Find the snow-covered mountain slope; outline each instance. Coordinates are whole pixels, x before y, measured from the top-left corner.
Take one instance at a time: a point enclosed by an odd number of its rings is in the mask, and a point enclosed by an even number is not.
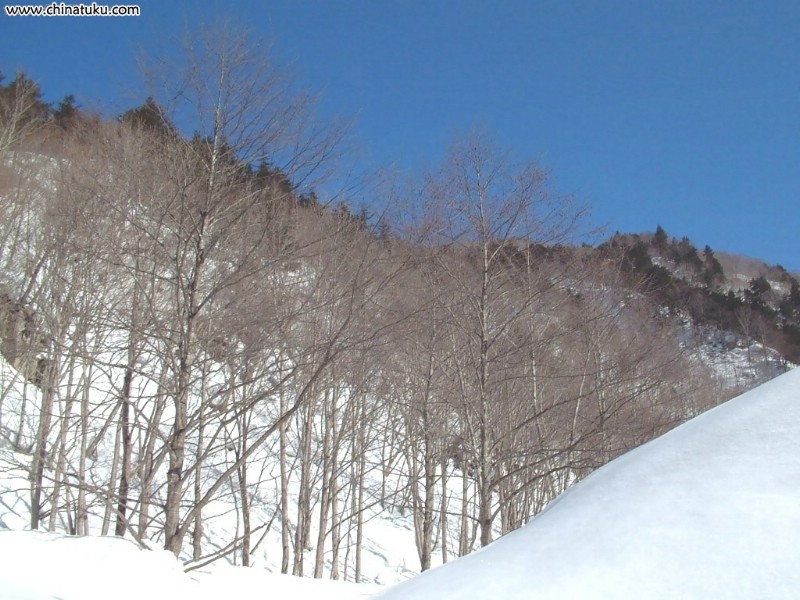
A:
[[[701,598],[795,598],[800,583],[800,369],[796,369],[705,414],[601,468],[556,501],[530,525],[495,542],[486,549],[419,576],[385,592],[381,599],[592,598],[614,599]],[[166,551],[140,551],[132,541],[115,538],[77,538],[38,532],[0,531],[0,599],[35,600],[56,597],[68,599],[192,597],[198,600],[269,594],[280,597],[356,599],[370,597],[378,587],[273,575],[262,570],[220,566],[205,573],[183,573],[179,561]]]
[[[594,473],[564,494],[530,524],[478,552],[399,584],[380,597],[386,600],[522,598],[640,599],[673,598],[796,598],[800,587],[800,369],[795,369],[700,416],[656,440],[622,456]]]

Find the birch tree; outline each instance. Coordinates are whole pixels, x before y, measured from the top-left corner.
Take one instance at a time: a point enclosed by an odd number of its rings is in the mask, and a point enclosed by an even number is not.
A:
[[[505,413],[511,386],[518,376],[514,369],[526,352],[526,344],[513,344],[512,335],[537,297],[524,294],[519,283],[526,275],[512,259],[520,248],[525,249],[534,243],[551,246],[566,241],[574,231],[582,212],[568,198],[551,195],[547,187],[547,174],[533,163],[515,164],[510,154],[497,149],[484,137],[477,135],[460,141],[452,148],[445,165],[428,179],[425,195],[439,224],[439,242],[458,249],[458,253],[442,253],[437,259],[440,269],[450,281],[455,297],[449,308],[455,346],[461,348],[457,378],[460,396],[458,408],[465,435],[465,448],[471,462],[477,488],[478,524],[482,547],[491,542],[494,517],[494,494],[500,477],[498,452],[503,435],[502,417]],[[551,288],[556,282],[543,278],[540,282]]]

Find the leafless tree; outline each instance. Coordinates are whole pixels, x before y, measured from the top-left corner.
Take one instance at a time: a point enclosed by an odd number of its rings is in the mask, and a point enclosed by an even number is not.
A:
[[[24,141],[43,126],[48,116],[46,107],[41,100],[41,91],[36,83],[22,73],[18,73],[13,80],[6,86],[0,86],[0,152],[19,148],[19,144]],[[2,74],[0,74],[0,81],[2,81]]]
[[[494,490],[498,476],[496,454],[500,438],[498,417],[503,413],[510,382],[516,379],[512,368],[526,348],[512,342],[511,335],[535,299],[521,292],[518,282],[526,276],[515,263],[515,257],[533,244],[552,245],[565,241],[572,233],[580,215],[569,199],[551,195],[546,188],[546,174],[534,164],[515,165],[508,154],[496,149],[484,138],[479,135],[461,141],[453,148],[443,169],[428,180],[426,195],[429,202],[439,208],[445,242],[460,251],[442,254],[438,261],[439,267],[450,280],[455,300],[449,307],[450,318],[461,354],[458,378],[461,396],[458,407],[477,487],[478,516],[481,544],[486,546],[492,539]],[[542,279],[549,287],[555,282]]]

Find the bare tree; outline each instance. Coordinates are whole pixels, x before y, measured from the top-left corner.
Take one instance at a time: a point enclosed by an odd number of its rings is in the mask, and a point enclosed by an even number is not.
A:
[[[453,148],[444,169],[429,179],[426,194],[429,202],[439,207],[444,236],[441,241],[460,249],[459,255],[443,253],[437,261],[453,287],[456,300],[448,309],[462,353],[459,381],[461,396],[459,409],[465,433],[466,448],[472,462],[476,481],[481,545],[487,545],[492,539],[493,515],[493,496],[498,478],[496,453],[500,438],[498,417],[503,413],[510,383],[515,380],[513,365],[519,360],[515,355],[526,351],[523,345],[513,343],[511,337],[534,299],[521,292],[518,281],[526,276],[514,261],[516,256],[531,244],[552,245],[565,241],[573,233],[580,214],[568,198],[552,196],[546,189],[546,174],[532,163],[515,166],[508,154],[498,150],[479,135],[460,142]],[[542,280],[550,287],[555,282]]]
[[[13,80],[6,86],[0,85],[0,152],[16,148],[27,138],[43,126],[48,117],[48,108],[41,100],[42,93],[38,85],[23,73],[18,73]],[[4,79],[0,73],[0,82]]]
[[[181,504],[184,493],[186,450],[192,381],[200,366],[198,349],[203,345],[197,326],[200,319],[224,318],[218,298],[230,288],[252,278],[265,276],[279,267],[284,255],[271,253],[277,233],[271,207],[292,201],[291,188],[254,189],[247,176],[248,165],[262,164],[294,181],[306,181],[315,176],[331,157],[341,136],[314,121],[311,98],[296,93],[289,77],[272,63],[262,43],[225,23],[221,28],[186,37],[184,54],[177,64],[161,64],[157,70],[163,76],[153,95],[164,99],[165,112],[179,121],[189,120],[198,133],[192,141],[168,135],[161,151],[165,157],[172,190],[151,204],[150,226],[158,224],[151,237],[160,243],[165,267],[174,273],[174,278],[166,282],[171,314],[167,327],[167,357],[171,364],[174,419],[168,441],[169,459],[165,525],[165,546],[177,554],[182,546]]]

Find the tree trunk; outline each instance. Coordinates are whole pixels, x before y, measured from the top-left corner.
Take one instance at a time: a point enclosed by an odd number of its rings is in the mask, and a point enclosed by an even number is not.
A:
[[[50,430],[53,412],[55,390],[57,357],[54,357],[53,362],[45,368],[42,378],[42,389],[41,393],[42,401],[40,412],[31,471],[31,508],[30,523],[31,529],[35,530],[39,528],[42,516],[42,502],[45,464],[48,458],[48,447],[47,440]]]
[[[295,554],[292,575],[303,576],[304,549],[306,550],[309,542],[311,513],[310,490],[311,471],[313,464],[312,448],[313,422],[313,409],[308,404],[305,408],[301,438],[301,467],[300,488],[298,494],[298,512],[295,536]]]
[[[326,400],[323,405],[326,414],[323,433],[322,454],[323,470],[321,476],[322,487],[320,491],[321,496],[320,505],[319,524],[315,556],[314,578],[319,578],[323,577],[325,540],[327,536],[327,524],[330,507],[330,498],[331,494],[330,479],[332,470],[331,459],[331,421],[327,398],[332,394],[329,390],[325,392]]]
[[[132,429],[130,419],[132,396],[132,386],[137,357],[136,343],[137,345],[136,332],[138,325],[138,294],[136,284],[132,288],[132,300],[126,364],[121,393],[120,421],[119,425],[122,445],[121,452],[121,473],[118,493],[117,516],[115,535],[121,537],[125,535],[128,525],[128,510],[132,461]]]
[[[141,490],[139,502],[139,512],[138,535],[139,539],[147,539],[148,533],[153,483],[160,462],[156,465],[155,454],[155,445],[161,436],[160,427],[163,413],[166,407],[166,402],[164,384],[167,369],[165,365],[160,372],[156,402],[146,433],[143,452],[139,462],[141,485]]]
[[[128,509],[131,468],[131,430],[130,417],[131,391],[133,375],[133,360],[134,356],[132,344],[129,341],[128,360],[123,381],[120,411],[119,433],[121,441],[121,469],[118,496],[115,535],[122,537],[126,534],[127,527]]]
[[[291,534],[290,530],[289,515],[289,479],[287,450],[288,442],[288,423],[284,422],[279,429],[279,451],[281,496],[280,500],[281,522],[281,541],[282,547],[281,570],[281,574],[288,574],[289,570]],[[284,414],[286,407],[285,392],[281,389],[279,392],[280,412]]]
[[[89,387],[88,383],[92,378],[92,368],[89,367],[86,374],[87,384],[83,387],[81,400],[80,427],[80,451],[78,473],[78,479],[79,481],[75,525],[75,530],[77,535],[88,535],[89,531],[88,516],[88,511],[85,486],[81,484],[87,481],[87,470],[89,439],[89,415],[90,411],[89,402]]]
[[[448,562],[448,539],[449,535],[448,520],[448,492],[447,488],[448,474],[448,459],[446,456],[442,459],[441,468],[442,472],[441,479],[440,518],[441,541],[442,557],[443,564]]]
[[[68,373],[63,414],[59,420],[59,435],[58,444],[55,450],[57,461],[54,477],[54,485],[51,503],[52,507],[50,513],[48,529],[55,532],[59,511],[59,499],[62,487],[68,487],[69,483],[65,474],[68,450],[67,445],[68,433],[70,429],[75,390],[74,380],[75,362],[75,355],[71,354],[68,364]],[[80,378],[79,385],[84,380]]]

